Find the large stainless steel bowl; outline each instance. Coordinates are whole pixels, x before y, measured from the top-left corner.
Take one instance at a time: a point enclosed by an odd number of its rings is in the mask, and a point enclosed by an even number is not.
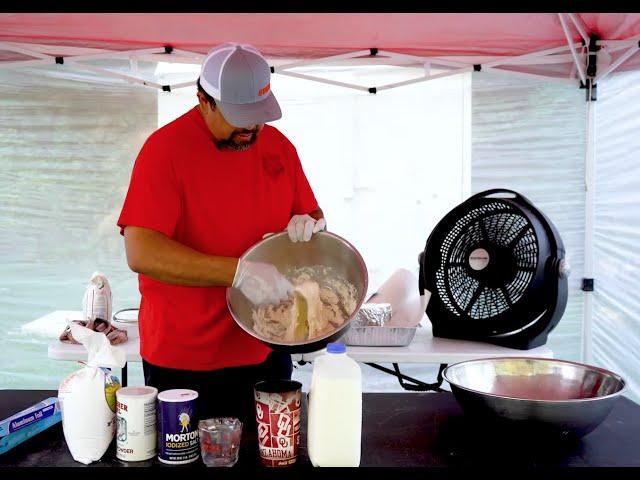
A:
[[[368,286],[368,272],[363,258],[353,245],[338,235],[327,232],[320,232],[314,235],[309,242],[291,242],[286,232],[281,232],[260,241],[242,255],[240,259],[273,263],[282,273],[297,267],[320,265],[330,267],[338,275],[352,284],[356,290],[356,309],[345,323],[324,336],[303,342],[277,342],[263,336],[254,331],[252,316],[253,304],[237,289],[228,287],[226,295],[228,308],[236,323],[248,333],[274,349],[295,353],[303,353],[319,350],[342,336],[348,330],[351,321],[355,316],[364,301]]]
[[[501,420],[501,424],[521,427],[523,431],[535,428],[567,435],[583,436],[595,429],[609,414],[615,402],[626,389],[626,383],[619,375],[604,369],[568,361],[543,358],[506,357],[466,361],[452,365],[444,370],[443,375],[464,412],[477,420]]]

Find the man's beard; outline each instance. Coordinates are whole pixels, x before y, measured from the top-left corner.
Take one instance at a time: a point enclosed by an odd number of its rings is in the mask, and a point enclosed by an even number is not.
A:
[[[215,141],[216,146],[221,150],[234,151],[245,151],[256,141],[257,137],[257,129],[251,131],[247,130],[239,132],[234,132],[230,138],[226,140]],[[248,141],[237,142],[233,140],[234,136],[238,134],[246,134],[249,133],[252,135]]]

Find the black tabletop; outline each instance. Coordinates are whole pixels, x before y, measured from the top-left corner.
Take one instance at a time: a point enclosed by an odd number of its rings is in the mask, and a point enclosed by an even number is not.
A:
[[[363,422],[361,467],[398,467],[402,469],[418,469],[436,467],[432,470],[469,469],[476,471],[507,467],[521,472],[535,469],[563,471],[562,478],[568,478],[568,467],[640,467],[640,406],[625,397],[621,397],[606,420],[595,430],[581,439],[527,438],[496,428],[480,427],[465,417],[451,393],[365,393],[363,397]],[[90,468],[93,477],[106,467],[153,467],[158,473],[183,469],[207,469],[201,461],[185,466],[170,466],[162,464],[155,459],[144,462],[122,462],[115,457],[115,441],[101,460],[87,467],[73,460],[64,440],[62,427],[59,423],[0,456],[0,475],[24,470],[11,467],[68,467],[69,472],[87,473],[86,468]],[[301,442],[298,463],[284,470],[262,467],[259,462],[255,423],[246,419],[238,464],[230,469],[213,469],[217,475],[248,470],[276,478],[304,473],[302,477],[317,476],[319,470],[327,472],[333,469],[313,469],[306,452],[306,403],[302,403]],[[47,397],[57,395],[57,391],[33,390],[0,390],[0,418],[4,418]],[[634,472],[634,478],[640,478],[640,471]],[[611,477],[610,470],[603,478]]]

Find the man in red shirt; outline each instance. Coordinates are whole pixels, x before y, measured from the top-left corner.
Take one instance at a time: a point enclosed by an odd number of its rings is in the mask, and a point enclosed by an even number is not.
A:
[[[264,123],[281,118],[281,110],[270,88],[270,67],[258,51],[248,45],[224,44],[210,51],[203,62],[198,83],[198,105],[149,136],[137,157],[118,224],[124,237],[128,266],[138,274],[141,299],[139,315],[140,347],[146,384],[159,389],[190,388],[199,392],[200,416],[240,415],[253,410],[253,384],[261,379],[290,378],[292,370],[290,355],[273,351],[236,325],[226,306],[225,292],[227,287],[239,288],[254,304],[278,303],[291,293],[292,285],[273,265],[253,262],[239,262],[239,257],[267,233],[287,230],[292,241],[309,241],[311,235],[327,227],[322,212],[304,173],[295,148],[280,131]]]

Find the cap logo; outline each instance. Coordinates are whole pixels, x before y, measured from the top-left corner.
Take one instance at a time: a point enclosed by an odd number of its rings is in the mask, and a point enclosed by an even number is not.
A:
[[[262,88],[258,91],[258,96],[262,96],[266,94],[266,93],[270,91],[270,83],[267,84],[267,85]]]

